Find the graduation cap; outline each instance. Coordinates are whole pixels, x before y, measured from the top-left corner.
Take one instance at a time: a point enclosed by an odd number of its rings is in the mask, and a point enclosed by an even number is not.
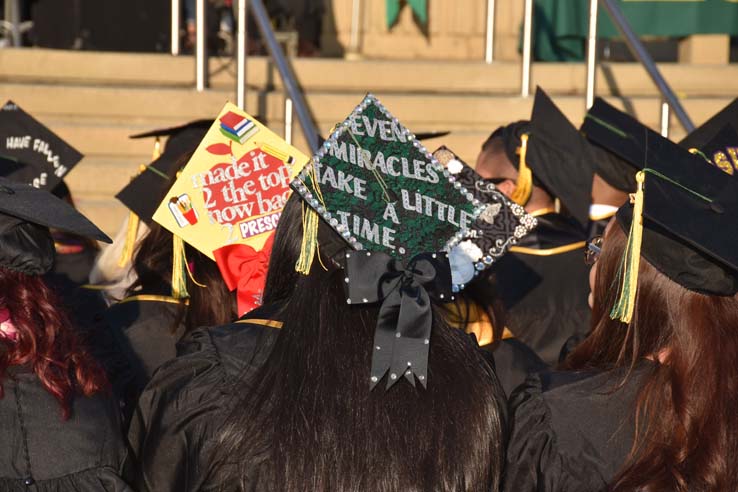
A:
[[[738,220],[738,180],[725,178],[725,174],[715,167],[705,165],[703,158],[658,135],[653,139],[647,133],[643,137],[644,151],[644,167],[637,175],[638,188],[632,204],[625,204],[617,213],[618,222],[630,233],[620,276],[620,295],[610,315],[625,322],[630,322],[634,307],[639,260],[641,255],[658,270],[688,290],[711,295],[734,295],[738,290],[738,237],[732,227]]]
[[[445,136],[449,135],[452,132],[448,131],[430,131],[426,132],[420,132],[415,134],[415,138],[420,141],[428,140]],[[322,146],[326,139],[319,135],[318,138],[318,142],[319,146]]]
[[[733,124],[729,123],[714,133],[711,139],[703,144],[698,148],[691,147],[689,152],[699,155],[704,158],[706,162],[715,166],[728,175],[734,176],[738,167],[738,132]]]
[[[469,166],[448,148],[443,145],[432,154],[446,168],[453,178],[472,193],[485,207],[476,220],[472,223],[470,236],[452,248],[449,255],[454,290],[459,291],[479,273],[492,265],[523,237],[536,227],[537,219],[526,213],[524,207],[513,202],[497,189],[494,183],[479,176],[474,169]]]
[[[521,121],[497,129],[490,138],[499,137],[503,140],[508,158],[519,171],[515,192],[511,198],[517,203],[523,205],[529,200],[534,184],[542,186],[554,197],[559,199],[568,212],[584,227],[588,222],[592,183],[594,173],[592,168],[593,154],[589,144],[543,90],[539,87],[536,92],[530,121]]]
[[[216,261],[228,289],[237,291],[239,316],[260,305],[273,237],[284,205],[291,193],[290,182],[308,161],[307,157],[249,115],[230,103],[226,103],[214,120],[201,121],[178,128],[177,137],[184,140],[184,146],[178,147],[177,160],[183,151],[194,152],[166,192],[157,195],[152,218],[173,234],[173,266],[172,297],[188,297],[186,276],[196,283],[185,257],[184,242]],[[165,158],[176,136],[171,136],[163,155],[148,168],[154,167]]]
[[[598,97],[586,115],[580,130],[593,145],[595,172],[609,184],[620,191],[629,192],[634,192],[636,188],[635,174],[643,167],[646,137],[653,141],[661,136],[628,114],[617,109]]]
[[[427,150],[373,95],[369,94],[337,128],[291,185],[313,210],[305,218],[303,245],[297,268],[301,273],[309,274],[317,245],[318,220],[322,219],[346,242],[345,256],[339,260],[346,270],[347,303],[355,306],[381,303],[369,380],[372,388],[387,375],[387,388],[403,377],[413,385],[416,379],[425,387],[427,376],[427,360],[432,320],[430,301],[445,302],[453,299],[448,252],[468,235],[475,220],[481,211],[481,202],[459,182]]]
[[[38,275],[49,271],[53,265],[55,254],[54,243],[49,230],[51,228],[111,243],[110,238],[84,216],[68,204],[47,191],[0,177],[0,267],[28,274]]]
[[[18,169],[13,173],[2,173],[16,181],[27,183],[39,188],[53,189],[63,178],[83,157],[81,153],[23,110],[12,101],[7,101],[0,111],[0,156],[28,165],[28,167]]]
[[[213,120],[202,119],[190,122],[182,125],[154,130],[130,136],[133,139],[156,137],[157,141],[162,137],[168,137],[164,150],[160,154],[155,150],[154,160],[147,166],[142,166],[141,172],[122,189],[115,197],[147,224],[151,223],[152,217],[170,183],[170,177],[175,172],[174,168],[178,165],[183,165],[182,158],[195,150],[209,128],[213,124]]]
[[[645,153],[651,151],[646,148],[647,142],[653,143],[665,139],[658,133],[647,127],[631,116],[611,106],[601,98],[597,98],[585,117],[581,130],[589,140],[593,142],[598,156],[595,161],[597,173],[610,184],[621,191],[632,192],[636,189],[635,176],[638,170],[643,169]],[[702,157],[704,162],[713,164],[728,174],[734,174],[738,160],[738,133],[732,123],[725,123],[722,128],[714,128],[715,123],[707,122],[708,131],[699,132],[692,141],[699,144],[697,148],[690,146],[689,151]],[[725,114],[732,105],[720,113]],[[722,118],[713,117],[716,122]],[[680,143],[683,148],[688,148]]]
[[[688,134],[679,144],[683,147],[689,149],[701,149],[710,141],[728,124],[738,128],[738,97],[703,124]]]
[[[21,180],[13,179],[17,177],[25,174],[30,176],[34,172],[30,165],[17,161],[18,160],[3,156],[0,156],[0,177],[7,178],[19,182],[28,182],[25,179]]]

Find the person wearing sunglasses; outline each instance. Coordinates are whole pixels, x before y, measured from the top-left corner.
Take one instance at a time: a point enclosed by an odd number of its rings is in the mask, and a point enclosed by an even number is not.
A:
[[[491,269],[504,309],[507,327],[514,336],[529,346],[547,364],[558,363],[563,344],[573,336],[583,337],[589,324],[590,309],[587,303],[587,280],[588,270],[581,260],[586,238],[593,175],[589,145],[540,87],[537,92],[530,121],[521,121],[496,129],[484,144],[476,164],[476,171],[537,219],[538,225],[534,231],[523,238]]]

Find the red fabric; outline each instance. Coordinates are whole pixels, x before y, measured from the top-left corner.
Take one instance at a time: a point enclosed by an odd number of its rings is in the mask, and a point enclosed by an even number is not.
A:
[[[260,251],[256,251],[253,247],[242,244],[235,244],[224,246],[214,251],[214,256],[223,278],[229,290],[237,290],[238,312],[240,316],[260,306],[268,269],[269,259],[275,234],[271,233],[264,246]]]

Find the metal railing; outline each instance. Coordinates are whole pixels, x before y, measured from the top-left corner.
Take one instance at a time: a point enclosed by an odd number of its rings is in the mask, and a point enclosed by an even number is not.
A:
[[[237,102],[242,109],[245,104],[246,80],[246,12],[248,2],[271,57],[284,83],[286,92],[285,109],[285,137],[291,140],[293,109],[297,116],[311,150],[317,148],[318,131],[293,71],[276,39],[262,0],[238,0],[237,59]],[[679,100],[662,75],[641,41],[634,32],[614,0],[589,0],[589,25],[587,43],[587,59],[585,104],[588,109],[593,104],[596,90],[597,44],[597,29],[598,7],[601,2],[636,60],[642,64],[662,96],[661,119],[661,133],[668,136],[670,115],[672,111],[688,133],[694,129],[694,125]],[[531,91],[534,4],[532,0],[524,0],[524,7],[520,96],[529,98]],[[196,80],[197,90],[202,92],[207,86],[207,56],[205,42],[205,0],[197,0]],[[494,62],[495,0],[487,0],[485,44],[485,64]],[[353,0],[349,51],[355,54],[361,50],[362,0]],[[179,52],[179,0],[172,0],[172,55]]]
[[[360,54],[361,46],[362,14],[362,0],[353,0],[352,5],[351,28],[349,46],[349,52],[356,55]]]
[[[485,46],[485,63],[490,64],[494,61],[494,45],[495,23],[495,0],[487,0],[486,19]]]
[[[290,102],[286,101],[285,107],[292,105],[296,114],[311,153],[315,153],[318,149],[318,142],[319,132],[293,70],[276,38],[267,12],[261,0],[250,0],[251,12],[267,48],[267,50],[281,77]],[[289,122],[285,121],[285,129]]]
[[[663,99],[661,107],[661,134],[668,137],[669,129],[670,112],[672,110],[686,131],[690,132],[694,129],[694,125],[681,103],[661,73],[643,44],[633,30],[619,7],[614,0],[599,0],[623,38],[631,53],[644,67],[659,91]],[[587,109],[593,104],[595,89],[596,53],[597,11],[598,0],[590,0],[590,22],[587,54],[587,96],[586,103]]]
[[[533,0],[525,0],[524,9],[523,34],[522,72],[521,77],[521,96],[525,98],[530,96],[530,88],[532,56],[533,17],[534,8],[533,5]]]
[[[21,21],[20,4],[19,0],[5,0],[4,5],[3,19],[0,19],[0,32],[4,39],[4,43],[8,43],[12,46],[18,47],[22,45],[22,34],[27,31],[32,27],[32,22],[28,21],[24,22]]]
[[[245,110],[247,84],[246,75],[247,24],[246,14],[249,9],[264,41],[269,55],[283,82],[285,91],[284,118],[285,140],[291,143],[293,139],[293,115],[296,114],[311,153],[317,152],[319,131],[299,85],[297,78],[282,48],[277,40],[268,15],[262,0],[237,0],[237,62],[236,93],[237,105]],[[206,0],[196,0],[196,40],[195,53],[196,91],[204,91],[208,86],[208,59],[206,41]],[[179,54],[179,10],[178,0],[172,0],[173,13],[171,30],[172,34],[171,53]]]

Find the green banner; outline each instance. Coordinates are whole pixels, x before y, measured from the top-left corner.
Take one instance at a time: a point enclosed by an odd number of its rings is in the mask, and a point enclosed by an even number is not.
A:
[[[427,0],[386,0],[386,22],[388,28],[392,27],[396,22],[403,4],[407,3],[412,10],[415,16],[422,25],[427,25],[428,17]]]
[[[738,0],[618,0],[618,4],[634,30],[639,36],[680,37],[696,34],[725,34],[738,35]],[[585,54],[585,45],[588,29],[589,0],[535,0],[534,37],[534,59],[546,61],[578,61],[583,59]],[[621,37],[604,8],[600,6],[598,20],[598,38],[616,38]]]

